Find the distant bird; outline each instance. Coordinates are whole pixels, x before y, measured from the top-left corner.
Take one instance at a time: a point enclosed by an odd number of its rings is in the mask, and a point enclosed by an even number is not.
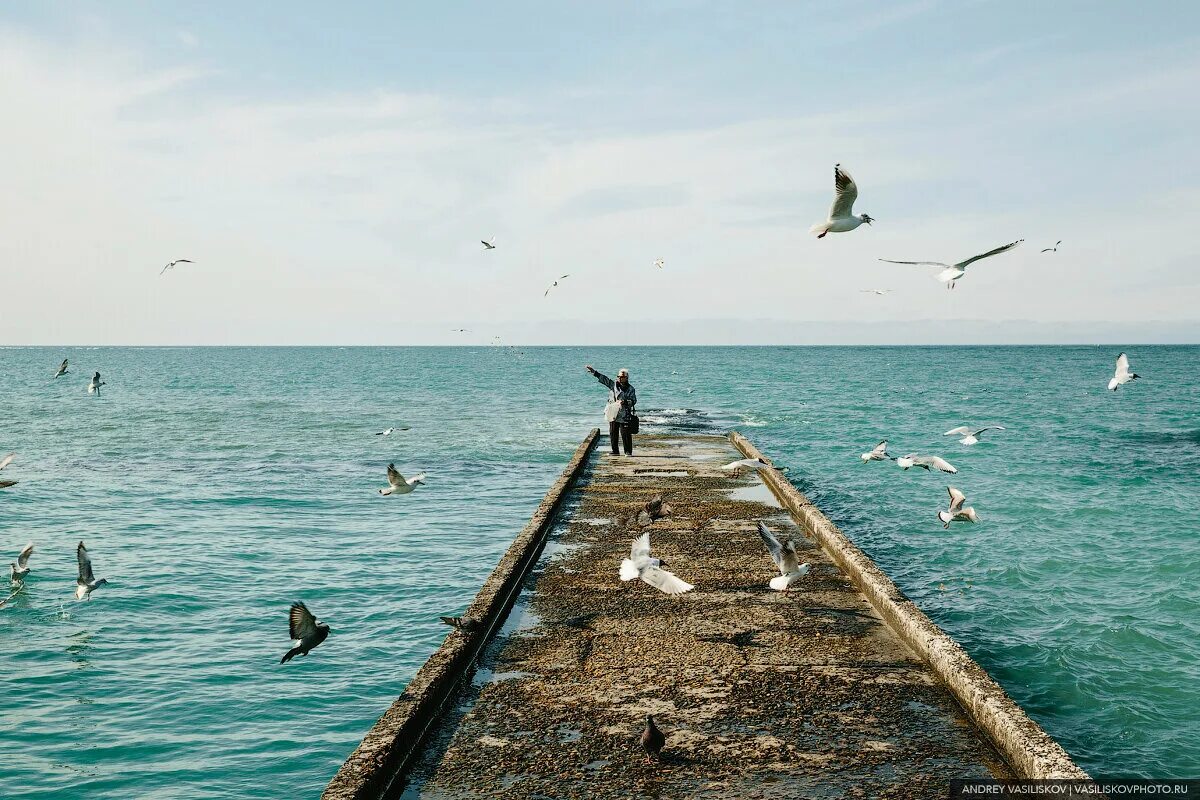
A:
[[[459,332],[464,333],[471,332],[467,329],[460,328],[458,329],[454,329],[450,332]]]
[[[936,280],[947,284],[947,289],[953,289],[957,281],[964,276],[967,266],[979,260],[1006,252],[1020,245],[1025,240],[1019,240],[951,265],[940,262],[920,261],[913,262],[907,261],[899,261],[884,259],[879,260],[888,263],[911,265],[936,266],[945,268],[935,276]]]
[[[101,385],[102,386],[107,384],[101,380],[100,372],[96,372],[88,384],[88,394],[95,394],[99,397]]]
[[[403,494],[412,493],[417,485],[424,485],[425,473],[421,473],[409,479],[405,479],[395,468],[395,464],[389,464],[387,470],[387,474],[389,486],[378,490],[381,495]]]
[[[161,277],[166,271],[174,268],[176,264],[181,263],[194,263],[187,259],[178,259],[168,263],[164,266],[160,272]]]
[[[496,249],[495,243],[495,237],[494,235],[490,241],[486,240],[481,240],[481,244],[483,245],[486,250]]]
[[[779,591],[786,591],[796,582],[810,571],[809,563],[800,564],[793,541],[786,539],[781,542],[760,519],[757,523],[758,531],[772,559],[780,571],[780,576],[773,578],[769,581],[770,588]]]
[[[788,468],[776,467],[760,457],[754,459],[748,458],[722,465],[720,469],[738,474],[746,470],[759,470],[772,469],[782,472],[786,472]]]
[[[648,584],[669,595],[678,595],[692,590],[694,586],[682,580],[672,573],[663,569],[664,564],[660,559],[650,557],[650,534],[646,532],[633,541],[629,558],[622,560],[619,571],[619,578],[624,582],[639,578]]]
[[[1117,356],[1115,374],[1108,384],[1108,390],[1115,391],[1119,387],[1133,380],[1140,378],[1140,376],[1130,371],[1128,356],[1123,352]]]
[[[874,447],[871,451],[861,454],[860,457],[863,463],[867,463],[873,461],[891,460],[892,458],[887,452],[888,440],[882,440],[879,444]]]
[[[817,238],[822,238],[829,232],[850,232],[864,223],[871,224],[874,220],[867,214],[853,215],[852,210],[858,195],[857,185],[849,174],[836,163],[835,168],[835,198],[830,210],[828,220],[811,226],[810,232],[817,234]]]
[[[558,286],[560,281],[564,279],[570,275],[568,274],[564,274],[557,279],[548,287],[544,293],[544,297],[548,295],[550,290]]]
[[[1057,252],[1058,246],[1063,242],[1060,240],[1051,248],[1045,248],[1041,250],[1042,253],[1049,252]]]
[[[399,426],[397,427],[389,427],[375,434],[379,436],[388,436],[397,431],[401,431],[401,432],[410,430],[411,428],[407,426]]]
[[[286,663],[298,655],[305,656],[313,649],[325,641],[330,632],[329,626],[316,619],[303,602],[295,602],[290,606],[289,617],[289,634],[296,645],[282,656],[280,663]]]
[[[954,487],[947,487],[950,498],[949,511],[938,511],[937,518],[943,523],[944,529],[949,529],[951,522],[956,521],[966,521],[977,524],[979,518],[973,507],[964,507],[965,495],[959,490]]]
[[[458,630],[465,632],[470,632],[478,629],[481,627],[479,622],[472,618],[464,616],[455,617],[447,616],[438,617],[441,622]]]
[[[959,426],[943,433],[944,436],[961,435],[965,438],[960,439],[960,444],[967,445],[973,445],[979,442],[978,436],[983,433],[990,430],[1005,430],[1004,426],[990,426],[972,431],[968,426]]]
[[[665,736],[656,726],[652,716],[646,716],[646,723],[640,739],[642,746],[646,753],[648,761],[658,760],[665,743]]]
[[[664,259],[659,258],[654,261],[654,266],[661,270],[665,264]]]
[[[82,540],[77,547],[78,574],[75,595],[77,600],[90,599],[91,593],[96,589],[108,583],[107,579],[95,579],[90,556]]]
[[[933,469],[952,474],[957,473],[957,469],[940,457],[934,456],[922,456],[914,453],[895,459],[897,464],[905,471],[912,467],[917,467],[929,471]]]
[[[864,290],[860,290],[860,293],[869,293],[877,295],[882,296],[893,291],[890,289],[868,289]]]
[[[68,372],[68,359],[64,359],[60,366],[58,368],[54,376],[56,378]]]
[[[28,565],[29,560],[33,551],[34,547],[33,543],[29,543],[19,554],[16,561],[11,564],[10,582],[14,587],[22,584],[25,577],[31,571]]]

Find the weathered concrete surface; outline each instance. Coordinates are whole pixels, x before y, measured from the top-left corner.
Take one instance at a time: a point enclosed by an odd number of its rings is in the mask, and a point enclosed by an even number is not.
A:
[[[639,436],[637,454],[629,459],[594,450],[579,480],[568,493],[541,560],[527,578],[508,621],[483,652],[479,672],[438,722],[405,780],[393,785],[391,796],[410,798],[772,798],[849,797],[927,798],[945,796],[950,777],[1012,777],[1012,773],[931,670],[908,649],[825,552],[802,533],[755,472],[734,478],[717,467],[743,456],[723,437]],[[653,552],[697,590],[669,598],[641,581],[619,583],[616,570],[635,533],[620,522],[658,492],[665,495],[675,514],[650,526]],[[813,571],[789,593],[771,591],[766,583],[776,572],[754,528],[758,518],[790,532]],[[653,713],[668,739],[663,763],[648,763],[637,742],[645,714]]]
[[[781,474],[770,470],[763,478],[784,505],[851,580],[900,639],[931,667],[938,679],[946,685],[982,731],[987,734],[1005,760],[1022,779],[1085,779],[1090,777],[1077,766],[1059,744],[1041,729],[968,654],[905,596],[892,581],[819,510]],[[734,433],[730,438],[743,454],[752,458],[762,458],[762,453],[740,434]]]

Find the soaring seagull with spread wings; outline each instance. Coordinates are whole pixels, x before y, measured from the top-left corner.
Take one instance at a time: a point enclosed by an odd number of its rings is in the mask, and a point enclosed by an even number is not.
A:
[[[947,486],[950,499],[949,511],[938,511],[937,518],[942,522],[945,529],[949,529],[951,522],[958,521],[966,521],[977,524],[979,518],[973,507],[964,507],[966,499],[964,494],[956,488]]]
[[[867,463],[871,461],[875,461],[892,460],[892,458],[887,452],[888,442],[886,439],[879,442],[871,451],[860,454],[860,457],[863,463]]]
[[[1005,430],[1004,426],[990,426],[973,430],[967,426],[960,426],[945,432],[943,435],[948,436],[961,435],[960,444],[967,445],[973,445],[979,442],[978,436],[989,430]]]
[[[896,463],[904,470],[914,467],[922,468],[929,472],[933,469],[952,474],[957,472],[957,468],[938,456],[924,456],[913,453],[895,459]]]
[[[291,605],[289,613],[289,634],[294,642],[294,646],[282,656],[280,663],[286,663],[297,655],[305,656],[326,639],[330,632],[329,626],[315,618],[303,602],[296,602]]]
[[[103,578],[97,580],[94,575],[90,554],[85,547],[84,542],[80,541],[77,547],[78,574],[75,595],[77,600],[90,600],[91,593],[96,589],[108,583],[107,579]]]
[[[1129,360],[1126,354],[1122,351],[1117,358],[1115,372],[1113,377],[1108,384],[1108,389],[1115,392],[1118,387],[1139,378],[1140,376],[1130,371]]]
[[[172,269],[179,263],[194,263],[187,259],[177,259],[168,263],[164,266],[160,272],[160,277],[168,270]]]
[[[388,464],[387,475],[389,486],[378,490],[381,495],[405,494],[413,492],[418,485],[424,485],[425,473],[421,473],[411,478],[407,479],[396,470],[394,464]]]
[[[494,235],[491,240],[481,240],[481,244],[483,245],[486,250],[497,249],[494,243],[496,238]]]
[[[1041,250],[1042,253],[1051,252],[1057,252],[1058,247],[1063,242],[1060,240],[1056,242],[1055,247],[1049,248],[1045,248]]]
[[[560,281],[564,279],[570,275],[568,274],[564,274],[557,279],[553,281],[551,285],[546,289],[544,293],[544,297],[548,295],[550,290],[558,286]]]
[[[1009,251],[1021,244],[1024,240],[1015,241],[982,254],[977,255],[952,265],[941,262],[923,261],[900,261],[885,259],[878,260],[888,263],[911,265],[935,266],[944,267],[935,277],[936,280],[947,284],[947,288],[953,289],[957,281],[964,276],[967,266],[977,261]]]
[[[629,581],[639,578],[648,584],[669,595],[678,595],[692,590],[694,586],[682,580],[672,573],[662,569],[663,563],[660,559],[650,557],[650,533],[646,532],[632,542],[630,557],[621,561],[619,572],[619,576],[622,581]]]
[[[786,591],[792,585],[809,572],[811,566],[806,563],[800,565],[793,541],[789,539],[779,540],[761,520],[756,523],[758,531],[772,559],[780,571],[780,576],[773,578],[769,581],[770,588],[779,591]]]
[[[835,198],[826,221],[813,225],[809,230],[820,238],[831,232],[846,232],[854,230],[864,223],[871,224],[874,220],[866,213],[856,216],[852,212],[853,206],[858,196],[858,188],[852,177],[836,163],[835,168]]]

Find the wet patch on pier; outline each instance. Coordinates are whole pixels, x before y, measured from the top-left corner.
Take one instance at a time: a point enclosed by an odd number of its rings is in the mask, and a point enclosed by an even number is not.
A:
[[[634,457],[610,456],[602,443],[566,504],[504,627],[484,652],[476,675],[444,713],[403,789],[403,798],[563,798],[567,797],[756,798],[853,797],[925,798],[945,795],[950,777],[1008,775],[1004,765],[929,670],[909,653],[819,547],[804,536],[753,472],[734,477],[718,467],[741,457],[723,437],[669,434],[639,437]],[[624,523],[644,502],[661,493],[674,514],[649,526],[653,553],[697,589],[679,597],[666,596],[641,581],[619,582],[616,571],[637,531]],[[757,519],[792,536],[812,571],[789,592],[773,592],[766,582],[777,573],[756,532]],[[637,742],[646,715],[651,713],[668,738],[662,762],[649,762]]]

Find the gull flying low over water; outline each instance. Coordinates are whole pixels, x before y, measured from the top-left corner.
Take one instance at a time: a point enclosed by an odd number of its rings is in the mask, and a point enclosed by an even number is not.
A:
[[[93,394],[100,395],[100,387],[107,384],[101,380],[100,372],[95,372],[95,373],[89,383],[87,390],[89,394]]]
[[[949,486],[948,491],[950,498],[949,511],[938,511],[937,518],[943,523],[944,529],[949,529],[951,522],[958,521],[966,521],[977,524],[979,518],[973,507],[964,507],[965,495],[955,487]]]
[[[0,470],[2,470],[12,463],[15,458],[16,453],[9,453],[0,460]]]
[[[809,563],[800,564],[793,541],[786,538],[782,543],[762,521],[757,521],[757,527],[758,531],[772,559],[780,571],[780,576],[773,578],[769,581],[770,588],[779,591],[786,591],[793,584],[810,571]]]
[[[1055,247],[1049,248],[1045,248],[1041,250],[1042,253],[1051,252],[1057,252],[1058,247],[1063,242],[1060,240],[1056,242]]]
[[[410,430],[410,426],[400,426],[396,427],[389,427],[376,433],[377,436],[388,436],[397,431],[401,431],[401,432]]]
[[[394,464],[389,464],[387,470],[387,474],[389,486],[378,490],[381,495],[403,494],[412,493],[417,485],[424,485],[425,473],[420,473],[412,478],[406,479],[396,470]]]
[[[1018,240],[982,254],[977,255],[952,265],[941,262],[921,261],[900,261],[885,259],[878,259],[882,262],[909,265],[936,266],[945,268],[936,275],[934,279],[947,284],[947,289],[953,289],[957,281],[965,275],[966,267],[974,262],[1009,251],[1021,244],[1025,240]]]
[[[61,364],[58,368],[54,376],[56,378],[68,372],[68,359],[64,359]]]
[[[97,580],[94,575],[91,558],[82,540],[77,547],[78,574],[75,595],[77,600],[90,599],[91,592],[109,582],[104,578]]]
[[[894,460],[887,452],[888,440],[883,440],[870,451],[859,455],[863,463],[867,463],[873,461]]]
[[[557,279],[546,289],[544,293],[544,297],[548,295],[550,290],[558,286],[560,281],[564,279],[570,275],[568,274],[564,274]]]
[[[1130,371],[1129,361],[1126,354],[1123,352],[1118,355],[1116,362],[1116,369],[1113,377],[1108,384],[1108,389],[1112,391],[1116,391],[1118,387],[1123,385],[1133,380],[1140,378],[1140,376]]]
[[[489,242],[489,240],[481,240],[481,244],[483,245],[486,250],[497,249],[494,243],[496,238],[494,235]]]
[[[168,263],[164,266],[160,272],[160,277],[168,270],[172,269],[179,263],[194,263],[187,259],[177,259]]]
[[[19,554],[16,561],[11,564],[10,580],[11,584],[15,587],[22,584],[26,575],[31,571],[28,565],[29,560],[33,551],[34,547],[33,543],[29,543]]]
[[[639,578],[648,584],[669,595],[678,595],[692,590],[694,586],[682,580],[672,573],[661,568],[664,564],[660,559],[650,557],[650,533],[646,532],[632,542],[630,557],[621,561],[619,572],[620,581],[626,582]]]
[[[661,751],[665,744],[665,737],[662,731],[657,728],[652,716],[647,715],[645,726],[640,738],[641,744],[646,753],[648,761],[659,760]]]
[[[930,471],[933,469],[952,474],[957,473],[957,469],[948,462],[941,458],[936,456],[924,456],[913,453],[895,459],[896,463],[905,471],[912,467],[917,467]]]
[[[857,185],[847,171],[842,169],[840,164],[835,164],[835,198],[830,210],[828,220],[814,225],[809,229],[811,233],[817,234],[817,238],[823,238],[827,233],[852,231],[864,223],[871,224],[874,220],[867,214],[853,215],[852,210],[858,195]]]
[[[942,435],[947,436],[961,435],[963,438],[959,440],[961,445],[973,445],[978,443],[980,434],[990,430],[1005,430],[1004,426],[989,426],[974,430],[966,426],[960,426],[947,431]]]
[[[786,472],[788,468],[774,466],[761,458],[748,458],[732,462],[721,466],[720,469],[738,474],[746,470],[757,470],[773,469],[780,472]]]
[[[289,617],[289,634],[294,642],[294,647],[285,653],[281,659],[280,663],[286,663],[298,655],[305,656],[326,639],[330,632],[329,626],[316,619],[303,602],[295,602],[290,606]]]

